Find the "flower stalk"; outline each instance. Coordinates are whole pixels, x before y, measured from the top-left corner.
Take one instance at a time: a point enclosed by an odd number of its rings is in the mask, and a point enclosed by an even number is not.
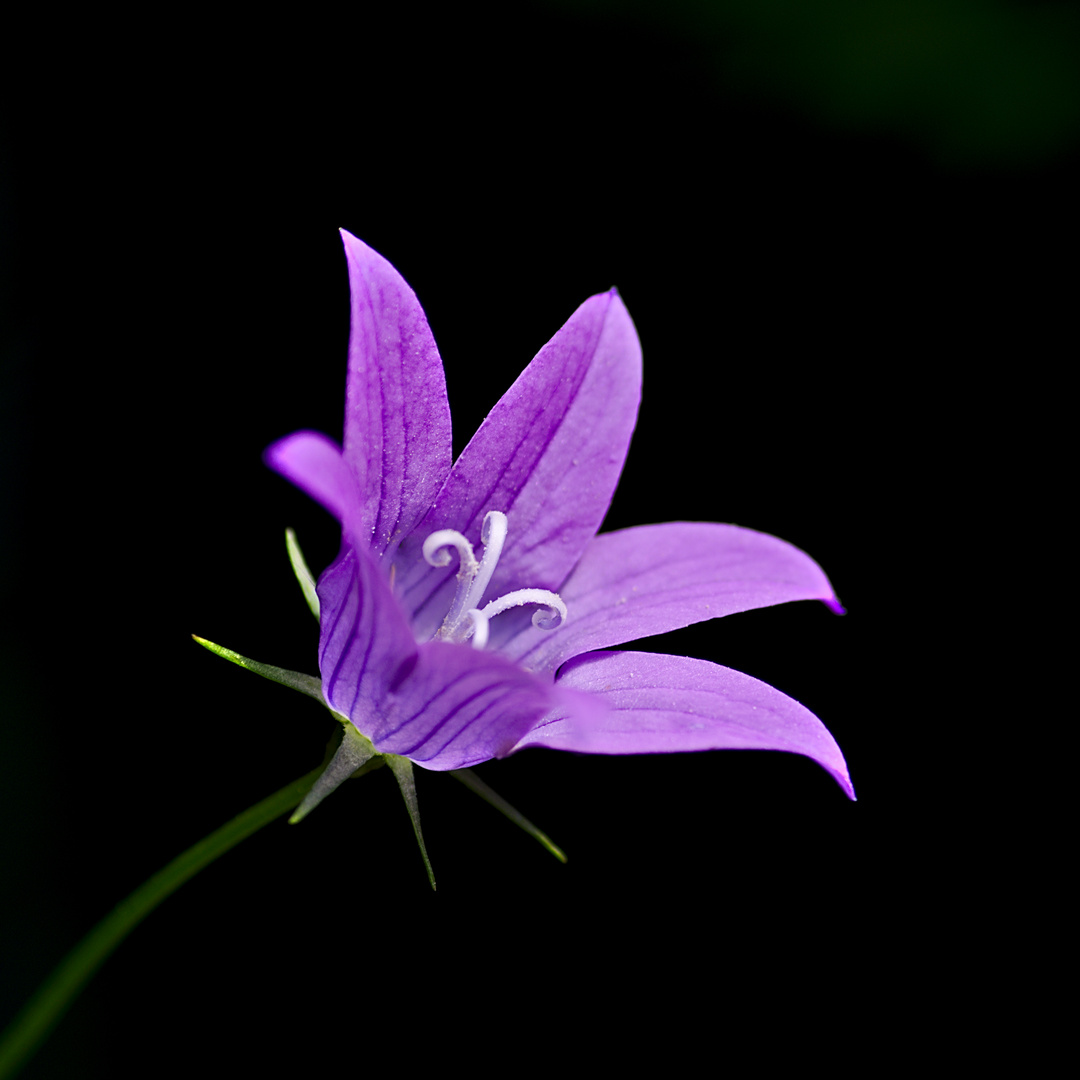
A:
[[[347,722],[342,725],[342,740],[335,748],[336,734],[329,744],[323,764],[244,811],[168,863],[104,917],[61,962],[0,1037],[0,1080],[8,1080],[18,1073],[108,957],[143,919],[190,878],[255,832],[292,811],[289,821],[294,825],[346,779],[355,778],[388,764],[403,795],[432,890],[436,883],[421,830],[412,764],[406,757],[376,753],[368,740]],[[251,660],[234,651],[193,635],[194,639],[216,655],[258,674],[321,700],[319,679]],[[565,864],[566,855],[540,830],[469,770],[454,770],[455,777],[534,838]]]
[[[108,957],[138,924],[168,897],[205,867],[255,832],[293,810],[303,799],[324,771],[321,766],[290,783],[235,817],[174,859],[121,902],[85,936],[58,966],[0,1037],[0,1080],[14,1076],[65,1013],[79,993]]]

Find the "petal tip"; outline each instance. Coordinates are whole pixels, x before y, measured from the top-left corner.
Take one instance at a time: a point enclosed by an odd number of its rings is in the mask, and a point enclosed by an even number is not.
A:
[[[265,448],[261,456],[262,463],[274,471],[281,473],[284,467],[283,454],[286,446],[295,436],[291,435],[280,438]]]
[[[846,770],[842,771],[834,771],[833,775],[850,801],[854,802],[858,801],[854,789],[851,779]]]
[[[340,445],[322,433],[309,430],[301,430],[277,440],[264,450],[262,458],[265,465],[304,491],[342,521],[349,515],[350,508],[357,503],[354,479],[343,459]]]
[[[386,259],[361,239],[343,228],[339,228],[339,232],[349,266],[362,267],[371,264],[389,263]]]
[[[289,472],[293,465],[294,459],[302,455],[310,454],[313,448],[324,451],[328,448],[332,452],[340,456],[341,450],[337,443],[324,434],[310,429],[301,429],[272,442],[262,453],[262,460],[265,465],[291,479]]]

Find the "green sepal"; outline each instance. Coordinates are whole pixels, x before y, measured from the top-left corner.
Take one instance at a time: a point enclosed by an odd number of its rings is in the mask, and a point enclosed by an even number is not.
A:
[[[232,650],[192,634],[194,640],[213,653],[263,677],[299,691],[315,699],[325,706],[326,704],[321,692],[321,679],[312,676],[252,660]]]
[[[295,532],[289,527],[286,531],[286,545],[291,565],[299,583],[308,606],[317,620],[320,618],[320,603],[316,590],[316,582],[304,558],[296,539]]]
[[[432,890],[437,888],[431,864],[427,852],[421,829],[414,775],[411,761],[405,757],[386,753],[385,758],[387,763],[393,771],[406,804]]]
[[[517,825],[540,843],[552,854],[564,864],[568,861],[564,852],[545,834],[493,790],[470,769],[449,770],[452,776],[501,812]]]
[[[323,772],[289,819],[289,824],[296,824],[346,780],[362,771],[370,771],[368,764],[371,759],[379,757],[371,741],[364,736],[350,723],[346,723],[343,728],[341,743]]]

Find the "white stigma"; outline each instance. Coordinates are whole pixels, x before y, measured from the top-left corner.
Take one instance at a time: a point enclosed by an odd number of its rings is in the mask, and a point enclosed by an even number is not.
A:
[[[450,548],[456,548],[460,562],[457,574],[458,587],[450,608],[434,639],[460,643],[472,638],[473,647],[483,649],[489,639],[489,620],[507,609],[528,604],[541,605],[532,617],[533,625],[543,629],[553,629],[567,618],[567,607],[556,593],[542,589],[520,589],[493,600],[481,609],[479,605],[498,563],[508,533],[508,519],[501,511],[490,511],[485,516],[481,533],[484,552],[478,564],[471,544],[461,533],[449,529],[439,530],[428,536],[423,545],[423,557],[432,567],[448,566],[451,559]]]

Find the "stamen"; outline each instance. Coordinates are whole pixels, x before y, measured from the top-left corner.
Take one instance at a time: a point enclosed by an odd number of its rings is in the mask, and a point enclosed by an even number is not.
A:
[[[555,629],[567,616],[567,606],[556,593],[541,589],[521,589],[504,595],[486,605],[480,614],[489,620],[493,617],[513,607],[534,603],[544,606],[534,613],[532,619],[533,625],[542,629]]]
[[[457,589],[449,611],[435,637],[442,640],[455,640],[457,630],[465,615],[471,586],[479,569],[471,544],[463,535],[455,530],[445,529],[436,531],[427,537],[422,548],[425,560],[432,566],[444,567],[449,564],[451,557],[449,549],[455,547],[459,555],[459,568],[457,574]]]
[[[480,610],[472,609],[467,613],[472,623],[472,636],[471,641],[473,648],[481,650],[486,647],[489,636],[489,625],[488,620]]]
[[[567,607],[556,593],[542,589],[522,589],[511,592],[490,602],[481,610],[479,604],[497,566],[508,533],[508,518],[502,511],[490,511],[485,515],[481,535],[484,550],[481,561],[477,562],[472,546],[462,533],[451,529],[438,530],[427,537],[422,550],[425,561],[433,567],[447,567],[451,559],[450,548],[456,549],[459,556],[456,593],[452,605],[434,639],[460,643],[472,637],[473,648],[483,649],[489,641],[489,622],[492,617],[511,608],[528,604],[541,605],[532,617],[533,626],[543,629],[553,629],[567,618]]]
[[[508,529],[507,518],[505,514],[499,511],[491,511],[486,514],[482,527],[481,539],[484,549],[478,571],[470,587],[467,600],[467,609],[477,608],[490,581],[502,552]]]
[[[470,569],[470,577],[476,572],[477,566],[472,546],[464,536],[455,530],[443,529],[430,534],[424,542],[422,550],[425,559],[432,567],[446,567],[451,559],[450,548],[456,548],[460,558],[459,577],[468,565]]]

